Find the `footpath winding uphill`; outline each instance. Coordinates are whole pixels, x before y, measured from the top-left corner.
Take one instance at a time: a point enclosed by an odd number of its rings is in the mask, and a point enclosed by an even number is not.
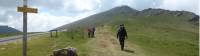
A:
[[[127,42],[124,43],[126,43],[125,46],[125,50],[123,51],[121,51],[119,43],[117,39],[111,31],[109,26],[103,26],[105,27],[101,27],[97,28],[97,30],[95,34],[96,34],[95,37],[96,38],[91,38],[91,39],[87,44],[91,50],[92,51],[88,54],[91,56],[146,56],[140,49],[140,47],[131,43]]]

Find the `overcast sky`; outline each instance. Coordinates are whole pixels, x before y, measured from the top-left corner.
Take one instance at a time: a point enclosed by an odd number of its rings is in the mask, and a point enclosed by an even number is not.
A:
[[[28,16],[28,30],[29,32],[46,31],[50,30],[63,25],[74,21],[79,20],[90,15],[101,12],[107,10],[108,10],[114,7],[123,5],[127,5],[134,9],[141,10],[149,8],[159,8],[171,10],[181,10],[193,12],[197,14],[199,14],[200,10],[199,9],[199,0],[28,0],[28,5],[29,7],[38,8],[38,12],[37,14],[29,13]],[[9,26],[17,29],[22,30],[22,13],[18,12],[16,10],[18,6],[22,6],[22,0],[0,0],[0,25],[7,25]]]

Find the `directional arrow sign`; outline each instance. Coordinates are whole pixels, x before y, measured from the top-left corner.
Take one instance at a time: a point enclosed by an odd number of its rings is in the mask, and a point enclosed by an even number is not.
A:
[[[37,13],[37,9],[35,8],[31,8],[23,7],[19,7],[17,8],[18,12],[22,12],[33,13]]]

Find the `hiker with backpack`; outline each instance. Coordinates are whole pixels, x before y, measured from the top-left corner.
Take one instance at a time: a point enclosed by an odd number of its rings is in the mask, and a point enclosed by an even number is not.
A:
[[[93,28],[87,28],[88,36],[89,38],[96,37],[94,36],[95,34],[95,29],[96,31],[95,27],[91,27]]]
[[[88,36],[88,38],[91,38],[92,31],[91,28],[87,28]]]
[[[96,30],[94,26],[92,29],[92,37],[95,37],[95,30]]]
[[[124,24],[121,24],[119,28],[117,33],[117,37],[119,40],[121,48],[121,50],[124,50],[124,45],[125,39],[129,38],[127,36],[126,28],[125,30]]]

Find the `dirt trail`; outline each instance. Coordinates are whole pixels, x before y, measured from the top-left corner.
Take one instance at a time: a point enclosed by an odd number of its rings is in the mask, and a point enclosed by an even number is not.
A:
[[[97,28],[97,30],[95,34],[97,34],[94,36],[96,36],[95,38],[91,38],[89,42],[87,44],[91,50],[91,53],[88,54],[91,56],[145,56],[139,48],[139,47],[133,44],[131,44],[127,42],[126,42],[125,46],[125,50],[123,51],[121,51],[119,43],[117,39],[110,31],[111,31],[109,26],[103,26],[105,27],[101,27]]]

